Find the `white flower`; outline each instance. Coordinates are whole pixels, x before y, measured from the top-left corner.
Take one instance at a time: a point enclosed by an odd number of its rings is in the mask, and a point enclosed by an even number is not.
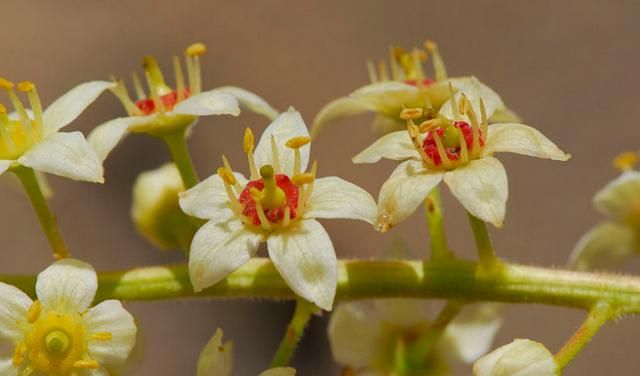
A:
[[[89,264],[73,259],[64,259],[53,264],[39,274],[36,284],[36,294],[39,300],[33,301],[23,292],[12,286],[0,282],[0,373],[4,376],[31,375],[45,375],[68,376],[74,375],[101,376],[106,374],[105,366],[124,363],[135,344],[137,330],[133,318],[117,300],[106,300],[89,309],[97,289],[97,275]]]
[[[544,345],[527,339],[517,339],[512,342],[497,349],[483,357],[474,364],[473,371],[474,376],[557,376],[559,373],[553,355],[548,351]]]
[[[227,341],[224,345],[222,340],[223,334],[222,329],[217,329],[215,334],[203,349],[199,357],[196,376],[231,376],[233,358],[233,350],[232,341]],[[276,367],[263,372],[258,376],[295,376],[296,372],[295,369],[288,367]]]
[[[315,218],[340,218],[357,219],[373,223],[376,211],[374,200],[366,191],[337,177],[316,178],[316,163],[309,172],[305,172],[309,159],[308,131],[299,113],[291,109],[277,117],[264,132],[254,152],[253,134],[248,129],[245,135],[244,150],[248,156],[251,174],[251,182],[239,173],[233,173],[226,159],[216,175],[212,176],[180,195],[180,206],[188,215],[209,220],[196,234],[192,242],[189,263],[189,272],[195,291],[199,291],[220,281],[255,255],[261,242],[266,242],[271,260],[284,279],[295,293],[326,310],[331,310],[337,283],[337,260],[331,240],[322,226]]]
[[[14,84],[0,77],[0,89],[6,89],[15,110],[13,114],[7,114],[6,108],[0,104],[0,175],[13,166],[20,165],[32,168],[37,171],[49,173],[77,180],[103,183],[103,164],[80,132],[60,132],[60,129],[72,122],[105,90],[112,87],[112,83],[101,81],[94,81],[81,84],[75,87],[56,100],[44,112],[34,84],[27,81],[20,82],[16,87],[27,94],[31,110],[26,109],[18,98],[14,90]]]
[[[463,91],[471,98],[483,97],[488,110],[492,115],[490,122],[507,122],[520,121],[516,114],[507,109],[499,96],[490,88],[472,76],[452,78],[447,78],[446,68],[435,43],[429,41],[424,44],[432,56],[435,74],[435,79],[427,78],[421,66],[427,55],[425,51],[415,49],[409,53],[400,48],[391,48],[390,65],[391,74],[388,73],[384,62],[379,63],[379,74],[369,61],[370,84],[356,90],[349,95],[335,100],[324,106],[315,118],[312,127],[312,133],[314,137],[328,124],[337,120],[365,112],[374,112],[378,114],[373,123],[373,128],[380,134],[384,134],[402,129],[405,124],[399,120],[399,115],[404,107],[429,107],[434,114],[440,111],[450,97],[449,84],[456,92]]]
[[[394,370],[398,361],[411,364],[411,359],[398,359],[399,353],[411,354],[412,346],[429,333],[431,328],[428,316],[428,301],[413,299],[387,299],[344,303],[340,304],[332,314],[328,329],[331,348],[334,359],[359,375],[376,375],[385,376]],[[446,328],[436,347],[427,358],[417,353],[418,358],[425,360],[419,364],[413,363],[411,371],[421,375],[433,375],[448,374],[444,356],[466,362],[472,362],[489,350],[496,334],[502,323],[499,306],[494,304],[479,304],[466,307]]]
[[[384,184],[379,192],[377,229],[386,231],[412,214],[431,190],[444,180],[453,194],[470,214],[498,227],[502,225],[505,216],[508,191],[506,171],[500,161],[492,156],[498,152],[510,152],[542,158],[565,161],[571,158],[540,132],[531,127],[516,123],[501,123],[489,125],[487,119],[491,114],[485,106],[483,99],[469,100],[463,92],[454,94],[437,117],[423,122],[418,126],[412,121],[425,113],[420,109],[407,109],[400,115],[407,120],[408,131],[393,132],[383,137],[353,158],[353,163],[374,163],[383,158],[403,161]]]
[[[175,89],[167,85],[156,60],[149,55],[144,58],[143,65],[149,89],[149,95],[145,92],[137,76],[133,75],[137,101],[131,100],[123,80],[117,81],[113,92],[121,101],[129,116],[111,120],[95,128],[88,138],[101,160],[104,160],[121,139],[130,132],[161,135],[174,129],[187,127],[195,123],[199,116],[219,115],[223,114],[237,116],[240,112],[239,105],[273,120],[279,113],[259,96],[238,87],[226,86],[203,92],[201,88],[201,79],[200,56],[206,52],[206,47],[199,42],[186,48],[185,57],[188,81],[186,84],[179,58],[174,56],[173,62],[175,77]]]

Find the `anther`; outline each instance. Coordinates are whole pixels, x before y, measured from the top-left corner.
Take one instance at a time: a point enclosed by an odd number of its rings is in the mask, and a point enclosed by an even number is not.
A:
[[[291,179],[291,181],[295,184],[299,186],[312,183],[315,179],[315,177],[312,173],[308,172],[306,173],[301,173],[294,175]]]
[[[35,88],[35,86],[33,82],[29,81],[22,81],[18,83],[17,87],[19,91],[25,92],[29,92],[34,90]]]
[[[13,89],[14,85],[14,83],[4,78],[0,77],[0,88],[7,90],[9,90]]]
[[[424,133],[435,130],[436,129],[444,125],[440,118],[436,118],[434,119],[430,119],[423,122],[418,126],[418,129],[420,133]]]
[[[285,146],[292,149],[296,149],[300,148],[305,145],[306,145],[311,141],[310,137],[300,136],[299,137],[295,137],[288,140],[285,144]]]
[[[404,120],[415,119],[422,117],[424,113],[424,110],[420,108],[406,108],[401,111],[399,117]]]
[[[27,349],[27,345],[24,343],[19,343],[16,347],[13,354],[12,358],[12,362],[13,366],[17,367],[22,365],[24,362],[26,357]]]
[[[616,157],[613,161],[613,166],[617,169],[624,172],[631,170],[635,166],[638,161],[638,153],[634,152],[623,152]]]
[[[224,167],[220,167],[217,171],[218,176],[227,184],[233,186],[235,185],[237,181],[235,177],[232,172],[228,169]]]
[[[207,50],[206,46],[202,43],[195,43],[189,46],[188,46],[186,50],[186,54],[189,56],[199,56],[204,54]]]
[[[73,363],[73,367],[79,369],[97,369],[101,366],[100,365],[96,360],[79,360]]]
[[[31,305],[28,311],[27,318],[28,323],[33,323],[37,321],[40,315],[42,306],[39,300],[35,300]]]
[[[165,81],[161,70],[156,59],[152,56],[148,55],[143,58],[142,66],[144,70],[156,88],[158,96],[164,95],[169,93],[173,90],[167,86]],[[149,83],[150,88],[153,93],[153,88],[151,87],[151,83]]]
[[[112,340],[113,336],[111,332],[98,332],[93,334],[92,333],[91,338],[92,340],[101,341],[108,341]]]
[[[465,95],[463,93],[458,104],[458,106],[460,113],[465,114],[466,114],[469,112],[470,108],[470,104],[468,99]]]
[[[254,147],[254,139],[255,141],[254,135],[251,129],[250,128],[246,128],[243,139],[243,149],[245,153],[249,153],[253,151]]]

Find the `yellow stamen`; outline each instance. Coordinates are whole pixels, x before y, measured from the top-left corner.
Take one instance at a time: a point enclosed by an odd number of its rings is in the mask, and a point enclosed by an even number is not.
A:
[[[367,69],[369,77],[371,83],[377,83],[378,81],[377,73],[376,73],[374,64],[373,63],[371,60],[367,60]]]
[[[636,165],[638,161],[638,153],[634,152],[623,152],[616,157],[613,161],[613,166],[617,169],[621,171],[628,171],[632,169]]]
[[[473,140],[471,154],[472,157],[478,156],[480,152],[480,132],[478,120],[477,116],[474,110],[464,92],[461,96],[461,110],[463,106],[462,103],[465,103],[465,113],[468,117],[471,123],[472,127],[472,134]]]
[[[260,201],[262,205],[265,209],[274,209],[282,207],[286,200],[286,195],[282,189],[277,186],[273,167],[270,165],[265,165],[260,168],[260,174],[264,183],[264,189],[262,192],[263,196]]]
[[[165,112],[164,103],[160,99],[160,94],[159,89],[155,82],[148,71],[146,71],[145,76],[150,92],[150,96],[154,103],[155,107],[159,112]]]
[[[79,360],[73,363],[73,367],[79,369],[97,369],[101,366],[100,365],[96,360]]]
[[[136,115],[140,115],[142,114],[140,110],[130,98],[128,91],[125,85],[123,80],[114,80],[116,83],[116,87],[111,90],[114,94],[121,102],[125,108],[125,109],[130,116]]]
[[[7,114],[7,111],[5,106],[1,104],[0,105],[0,113],[5,114]]]
[[[300,136],[299,137],[295,137],[290,139],[285,143],[286,147],[293,149],[297,149],[307,144],[311,141],[310,137]]]
[[[278,150],[276,142],[275,136],[271,135],[270,142],[271,142],[272,156],[273,162],[272,160],[273,166],[273,168],[276,173],[280,171],[280,162]]]
[[[302,216],[304,210],[313,190],[315,178],[317,173],[317,168],[318,164],[317,161],[314,161],[310,170],[311,180],[306,186],[302,188],[302,192],[299,194],[298,203],[298,216]]]
[[[420,133],[424,133],[435,130],[436,129],[444,125],[440,118],[436,118],[434,119],[427,120],[421,123],[418,127],[418,129]]]
[[[26,344],[22,342],[17,345],[14,351],[12,358],[12,363],[14,367],[16,367],[20,366],[24,363],[26,356],[27,349],[27,345]]]
[[[393,46],[389,48],[390,66],[391,74],[391,78],[395,81],[401,80],[400,79],[400,74],[395,54],[396,47],[395,49]]]
[[[420,155],[424,162],[434,166],[434,161],[427,155],[422,147],[419,137],[420,133],[419,128],[415,124],[411,118],[407,122],[407,130],[411,139],[415,149]]]
[[[91,338],[92,340],[101,341],[108,341],[112,340],[113,336],[111,332],[98,332],[93,334],[92,333]]]
[[[388,81],[389,79],[389,77],[387,71],[386,64],[383,62],[385,61],[380,61],[378,66],[379,72],[380,81]]]
[[[217,171],[218,176],[220,176],[224,183],[225,191],[229,200],[231,207],[235,214],[240,215],[242,211],[242,206],[240,203],[236,194],[232,189],[233,186],[237,184],[237,180],[232,172],[229,168],[225,167],[220,167]]]
[[[291,179],[291,181],[295,184],[299,186],[312,183],[315,179],[315,177],[312,173],[306,172],[308,173],[301,173],[294,175]]]
[[[424,110],[420,108],[406,108],[401,111],[399,117],[402,119],[406,120],[413,119],[411,120],[416,119],[422,117],[424,113]]]
[[[460,160],[463,164],[469,161],[469,157],[466,142],[464,135],[462,131],[459,127],[454,127],[457,129],[460,147]]]
[[[288,205],[285,209],[283,221],[282,223],[284,227],[285,227],[289,226],[291,218],[291,209]]]
[[[439,81],[447,79],[447,73],[445,65],[443,60],[439,52],[438,45],[434,42],[430,40],[425,42],[425,48],[431,53],[433,62],[434,73],[436,81]]]
[[[444,166],[448,169],[452,167],[451,161],[449,159],[440,137],[437,132],[433,132],[433,137],[436,144],[439,156],[442,161]]]
[[[261,191],[254,187],[250,189],[250,195],[252,199],[255,203],[256,208],[256,212],[260,221],[261,227],[266,230],[271,230],[272,228],[271,224],[264,212],[261,202],[265,195],[263,191]]]
[[[4,78],[0,77],[0,88],[2,89],[9,90],[13,88],[14,87],[14,83]]]
[[[425,75],[422,65],[422,61],[424,61],[426,57],[425,52],[415,49],[412,51],[413,67],[413,73],[417,82],[417,87],[422,87],[424,83],[424,79]]]
[[[185,95],[184,91],[185,85],[184,77],[181,65],[180,60],[177,56],[174,56],[173,59],[174,74],[176,86],[177,96],[177,101],[179,102],[185,99]]]
[[[33,82],[29,81],[20,81],[17,86],[18,90],[23,92],[27,92],[31,91],[35,89],[35,86]]]
[[[156,59],[152,56],[148,55],[143,58],[143,68],[148,77],[158,91],[158,95],[164,95],[169,93],[173,90],[166,84],[161,70]],[[151,84],[149,84],[151,90]]]
[[[132,72],[132,78],[134,86],[134,89],[136,93],[136,96],[138,100],[142,100],[146,98],[146,94],[144,90],[138,75],[134,72]]]
[[[39,300],[35,300],[31,305],[28,311],[27,318],[28,323],[33,323],[37,321],[40,315],[42,306]]]
[[[470,105],[468,98],[466,97],[463,93],[458,104],[458,106],[460,113],[465,114],[469,111]]]
[[[484,102],[481,97],[479,99],[481,115],[481,118],[482,132],[485,138],[485,140],[487,140],[488,134],[488,120],[485,107]]]
[[[220,167],[217,171],[218,176],[227,184],[233,186],[238,182],[232,172],[228,169],[224,167]]]
[[[455,95],[451,82],[449,82],[449,92],[451,103],[452,110],[454,117],[454,119],[458,119],[460,118],[460,114],[459,110],[458,105],[456,102]]]
[[[17,86],[19,91],[26,92],[34,115],[35,121],[35,132],[39,134],[42,129],[43,125],[43,110],[39,96],[37,92],[36,87],[34,83],[30,81],[20,81]]]
[[[254,135],[251,129],[250,128],[246,128],[243,139],[243,149],[245,153],[253,152],[254,148],[254,139],[255,141]]]
[[[199,56],[204,54],[207,50],[206,46],[202,43],[195,43],[189,46],[188,46],[186,50],[186,54],[189,56]]]
[[[16,112],[20,118],[20,122],[24,130],[26,138],[30,141],[34,141],[33,128],[32,130],[31,120],[22,103],[16,95],[13,89],[14,85],[13,83],[0,77],[0,87],[4,88],[7,92]]]

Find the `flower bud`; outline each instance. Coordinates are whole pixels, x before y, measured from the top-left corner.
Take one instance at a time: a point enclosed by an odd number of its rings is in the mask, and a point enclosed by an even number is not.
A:
[[[474,376],[554,376],[558,375],[557,366],[553,356],[545,346],[540,343],[526,339],[517,339],[512,342],[497,349],[481,358],[474,364],[473,371]]]

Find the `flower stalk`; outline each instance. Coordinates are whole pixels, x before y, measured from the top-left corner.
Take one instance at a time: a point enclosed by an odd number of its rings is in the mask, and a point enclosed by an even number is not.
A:
[[[486,224],[481,220],[467,211],[469,221],[473,234],[480,262],[483,267],[488,270],[491,270],[500,266],[501,264],[500,260],[495,255],[492,244],[487,231]]]
[[[312,315],[318,308],[313,304],[299,298],[296,302],[294,313],[292,318],[273,358],[270,367],[278,367],[287,366],[290,362],[294,354],[298,344],[302,337],[305,329]]]
[[[199,182],[199,179],[196,172],[187,146],[185,134],[186,132],[186,127],[178,127],[178,128],[162,134],[162,139],[164,140],[168,147],[174,162],[178,169],[186,189],[192,188],[194,186]]]
[[[425,200],[425,214],[427,221],[430,238],[431,252],[431,260],[438,261],[449,259],[454,257],[453,253],[449,250],[445,232],[441,202],[439,188],[435,187],[429,194]]]

